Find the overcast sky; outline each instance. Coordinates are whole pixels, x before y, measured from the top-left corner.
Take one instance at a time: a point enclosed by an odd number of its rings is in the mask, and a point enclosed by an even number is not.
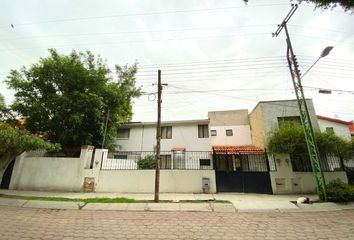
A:
[[[0,89],[9,105],[13,100],[13,93],[3,81],[10,69],[18,69],[22,66],[29,66],[48,54],[47,48],[56,48],[59,52],[67,54],[73,49],[82,51],[89,50],[102,56],[110,67],[138,62],[140,67],[136,83],[147,93],[153,93],[157,90],[151,85],[157,81],[157,69],[161,69],[163,82],[169,85],[163,89],[163,120],[174,120],[207,118],[207,112],[217,110],[246,109],[251,111],[258,101],[263,101],[295,98],[285,56],[286,47],[284,31],[276,38],[272,38],[271,33],[275,31],[290,9],[289,0],[251,0],[247,6],[240,0],[149,0],[111,1],[83,0],[79,1],[65,0],[46,1],[34,0],[2,0],[0,11]],[[301,70],[303,74],[318,57],[323,48],[327,46],[335,46],[329,56],[320,60],[314,68],[303,79],[306,97],[313,99],[317,114],[348,120],[354,120],[354,15],[343,12],[340,8],[325,11],[315,10],[313,5],[301,4],[289,22],[288,26],[295,53],[298,57]],[[133,121],[156,121],[156,102],[154,94],[149,94],[135,100]],[[345,90],[324,94],[317,93],[319,89]]]

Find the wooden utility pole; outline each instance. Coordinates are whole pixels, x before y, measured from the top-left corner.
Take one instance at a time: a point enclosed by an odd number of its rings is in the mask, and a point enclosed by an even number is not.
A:
[[[157,83],[158,89],[158,93],[157,101],[158,109],[157,113],[156,140],[156,153],[155,158],[156,162],[155,173],[155,187],[154,200],[155,202],[159,202],[159,193],[160,173],[160,151],[161,131],[161,96],[162,92],[161,75],[161,70],[158,70],[158,85]]]

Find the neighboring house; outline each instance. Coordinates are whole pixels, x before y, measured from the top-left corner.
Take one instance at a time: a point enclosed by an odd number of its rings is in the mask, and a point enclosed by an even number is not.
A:
[[[270,176],[272,185],[273,193],[283,193],[306,192],[314,191],[315,185],[312,173],[310,160],[300,153],[299,155],[289,156],[289,154],[273,154],[269,153],[269,162],[275,165],[276,171],[271,171]],[[292,121],[301,123],[297,100],[285,100],[283,101],[275,101],[259,102],[250,114],[250,121],[253,143],[260,148],[266,147],[268,139],[272,131],[282,126],[283,122]],[[327,182],[338,178],[347,183],[347,176],[343,169],[339,158],[332,157],[327,159],[321,159],[321,167],[324,172],[325,178]],[[317,119],[313,103],[311,99],[307,99],[306,101],[312,125],[315,130],[320,128]]]
[[[161,163],[160,167],[163,169],[212,169],[211,143],[209,135],[209,120],[204,119],[200,120],[165,121],[161,123]],[[124,169],[138,169],[138,160],[144,158],[148,155],[153,155],[156,147],[156,122],[134,122],[123,125],[118,131],[118,139],[117,137],[118,151],[115,153],[110,153],[108,161],[104,163],[103,167],[107,169],[117,168]],[[120,159],[118,161],[113,159]]]
[[[268,138],[272,131],[278,128],[283,122],[290,121],[295,121],[301,123],[299,110],[297,100],[280,100],[278,101],[265,101],[259,102],[249,115],[250,122],[252,135],[252,140],[254,145],[261,148],[266,148]],[[317,120],[313,103],[311,99],[307,99],[306,101],[313,128],[315,129],[319,129],[319,126]]]
[[[211,142],[212,146],[248,146],[252,145],[252,142],[250,126],[248,114],[248,109],[244,110],[217,111],[208,112],[208,117],[210,121],[210,130]]]
[[[211,151],[211,142],[209,136],[209,120],[205,119],[200,120],[167,121],[161,123],[161,151],[170,151],[177,148],[184,149],[187,151]],[[117,137],[118,150],[123,151],[154,151],[156,144],[156,122],[133,122],[123,125],[118,131],[118,139]]]
[[[340,137],[341,137],[346,140],[350,140],[351,138],[351,133],[349,127],[349,125],[353,123],[350,121],[345,121],[333,118],[317,115],[317,119],[320,129],[322,132],[333,133]]]
[[[232,110],[228,111],[219,111],[209,112],[208,115],[210,122],[210,129],[211,141],[213,149],[213,157],[216,180],[216,187],[218,191],[254,192],[263,193],[272,193],[272,190],[269,175],[269,168],[264,149],[253,146],[252,141],[248,110]]]
[[[354,123],[352,120],[350,125],[349,126],[349,130],[352,138],[354,141]]]

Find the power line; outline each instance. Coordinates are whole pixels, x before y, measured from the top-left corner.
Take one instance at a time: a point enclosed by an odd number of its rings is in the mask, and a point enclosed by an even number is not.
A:
[[[75,44],[65,44],[56,46],[52,46],[52,47],[59,48],[78,46],[80,47],[85,46],[90,46],[99,45],[97,46],[106,45],[110,45],[131,44],[144,43],[151,42],[155,42],[174,41],[195,40],[213,40],[219,38],[234,38],[239,37],[265,35],[269,35],[269,33],[252,33],[248,34],[235,34],[229,35],[209,36],[195,37],[175,38],[157,39],[141,40],[127,41],[115,42],[97,43]],[[42,49],[46,49],[50,47],[30,47],[28,48],[21,48],[5,49],[7,48],[0,49],[0,52],[4,51],[19,50],[23,50]]]
[[[98,16],[84,17],[72,18],[60,19],[46,20],[29,22],[19,23],[13,23],[14,27],[19,27],[33,25],[53,23],[64,22],[69,22],[82,21],[100,19],[105,19],[125,17],[147,16],[158,15],[174,14],[187,13],[191,13],[207,11],[212,11],[229,10],[245,8],[269,7],[274,6],[283,6],[288,4],[273,3],[275,4],[267,4],[251,5],[233,6],[213,8],[188,9],[163,11],[149,12],[127,13],[111,15]],[[10,24],[7,26],[0,26],[0,29],[9,28]]]
[[[60,36],[67,37],[75,37],[88,36],[109,35],[116,35],[131,34],[150,33],[171,32],[193,31],[200,31],[218,29],[229,29],[248,28],[255,27],[274,26],[274,24],[260,24],[256,25],[234,26],[207,27],[183,28],[177,29],[165,29],[149,30],[131,31],[109,32],[100,32],[78,33],[66,33],[62,34],[42,35],[32,36],[26,37],[8,38],[4,38],[0,39],[0,41],[11,41],[15,40],[32,39],[43,38],[62,37]]]

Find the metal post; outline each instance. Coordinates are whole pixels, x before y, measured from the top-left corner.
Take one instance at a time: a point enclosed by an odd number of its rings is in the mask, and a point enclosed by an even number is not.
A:
[[[162,90],[161,77],[161,70],[158,70],[158,92],[157,103],[158,107],[157,116],[157,120],[156,139],[156,153],[155,157],[156,161],[155,172],[155,187],[154,200],[155,202],[159,202],[159,193],[160,173],[160,151],[161,131],[161,94]]]
[[[297,8],[297,5],[293,5],[292,9],[290,11],[276,32],[272,36],[277,36],[283,28],[285,29],[287,46],[287,59],[290,72],[297,100],[300,113],[300,117],[304,131],[307,146],[311,164],[314,177],[316,182],[317,190],[319,196],[325,200],[327,200],[326,185],[324,176],[320,166],[320,160],[317,146],[315,141],[313,129],[307,105],[306,100],[301,82],[300,72],[298,68],[297,60],[293,50],[288,30],[286,25],[291,16],[293,15]]]

